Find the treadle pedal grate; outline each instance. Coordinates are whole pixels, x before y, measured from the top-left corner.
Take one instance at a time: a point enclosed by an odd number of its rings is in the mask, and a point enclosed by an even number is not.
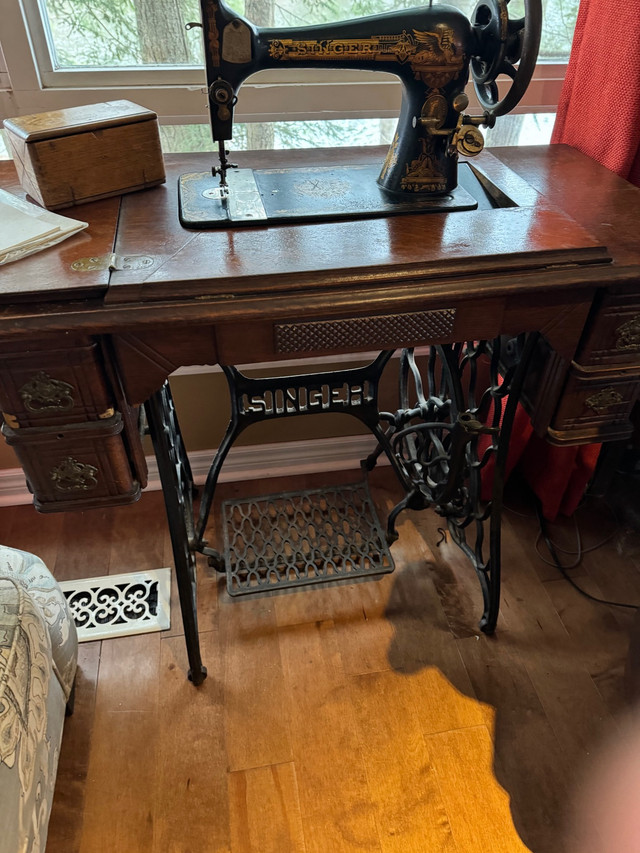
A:
[[[223,502],[224,554],[227,578],[227,591],[233,596],[390,573],[394,566],[366,481],[353,484],[307,491],[285,493]]]

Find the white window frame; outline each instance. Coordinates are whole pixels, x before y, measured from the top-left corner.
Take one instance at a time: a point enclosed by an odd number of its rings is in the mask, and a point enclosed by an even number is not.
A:
[[[129,99],[157,112],[164,124],[183,124],[208,122],[204,69],[193,67],[150,67],[146,68],[57,70],[53,68],[37,0],[0,0],[0,51],[4,51],[5,67],[0,52],[0,118],[21,115],[102,101]],[[241,87],[236,113],[236,121],[254,121],[386,118],[397,117],[400,100],[400,84],[393,75],[346,71],[320,71],[300,69],[278,72],[260,72]],[[527,92],[514,113],[555,112],[567,65],[539,63]],[[470,109],[478,108],[473,96],[473,87],[469,85]]]
[[[0,90],[10,88],[10,78],[8,72],[1,45],[0,46]]]

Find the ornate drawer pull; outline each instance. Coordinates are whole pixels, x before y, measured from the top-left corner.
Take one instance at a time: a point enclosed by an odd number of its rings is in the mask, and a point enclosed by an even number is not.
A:
[[[616,345],[616,350],[627,350],[640,348],[640,314],[636,316],[616,329],[617,336]]]
[[[612,406],[622,403],[624,399],[623,396],[612,388],[606,388],[592,395],[585,400],[586,405],[600,415]]]
[[[70,456],[61,460],[60,464],[50,471],[50,478],[53,482],[56,489],[61,492],[82,491],[88,491],[96,487],[98,483],[95,475],[98,473],[98,469],[91,465],[80,462]]]
[[[74,389],[70,384],[59,380],[53,379],[44,371],[40,371],[19,389],[19,394],[27,410],[33,413],[38,413],[43,411],[72,409],[74,405],[73,393]]]

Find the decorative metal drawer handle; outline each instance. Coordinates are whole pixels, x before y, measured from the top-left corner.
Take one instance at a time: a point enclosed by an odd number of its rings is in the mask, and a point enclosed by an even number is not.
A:
[[[73,386],[65,382],[51,378],[46,372],[40,371],[19,389],[19,394],[27,410],[33,413],[52,410],[66,410],[74,407]]]
[[[640,348],[640,315],[637,315],[616,329],[617,338],[616,345],[616,350],[627,350]]]
[[[585,400],[586,405],[600,415],[612,406],[622,403],[624,399],[623,396],[612,388],[606,388],[592,395]]]
[[[53,468],[50,472],[50,478],[53,482],[56,489],[62,492],[79,491],[88,491],[99,485],[95,475],[99,472],[97,468],[88,464],[82,463],[70,456],[62,459],[59,465]]]

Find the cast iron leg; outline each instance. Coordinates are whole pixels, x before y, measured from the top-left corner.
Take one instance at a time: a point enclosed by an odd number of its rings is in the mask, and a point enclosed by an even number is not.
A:
[[[161,481],[172,545],[189,665],[189,678],[195,686],[201,684],[208,674],[201,660],[197,622],[196,576],[196,560],[194,551],[190,548],[190,541],[193,535],[192,478],[178,424],[168,383],[162,389],[154,394],[145,405],[149,429],[155,452]]]
[[[400,407],[385,439],[390,447],[389,456],[399,464],[407,496],[390,512],[387,541],[394,541],[396,518],[405,508],[420,509],[432,506],[446,521],[453,540],[466,555],[478,576],[483,597],[483,612],[479,627],[486,633],[494,632],[498,616],[500,596],[501,518],[505,468],[512,426],[524,379],[539,336],[531,334],[520,338],[521,354],[516,364],[506,366],[503,362],[503,341],[498,339],[430,347],[427,365],[427,387],[423,392],[422,377],[412,350],[404,351],[401,362]],[[488,479],[490,461],[495,461],[491,501],[482,500],[482,483]],[[488,525],[489,537],[485,543],[485,529]]]
[[[513,423],[528,368],[540,337],[539,333],[530,333],[527,338],[515,371],[508,384],[509,392],[500,429],[492,491],[490,528],[489,532],[490,542],[490,561],[486,570],[487,582],[486,587],[481,583],[485,600],[485,611],[479,626],[484,633],[491,634],[495,631],[499,612],[501,573],[501,525],[505,471]]]

